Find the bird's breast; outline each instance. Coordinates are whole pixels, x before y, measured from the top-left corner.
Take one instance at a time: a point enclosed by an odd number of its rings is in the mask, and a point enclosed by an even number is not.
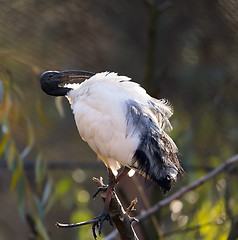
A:
[[[113,160],[118,162],[123,165],[128,166],[130,165],[134,154],[139,143],[139,138],[136,134],[128,136],[128,128],[126,120],[126,108],[125,101],[113,91],[105,91],[100,94],[90,89],[90,93],[86,98],[84,94],[78,94],[78,98],[72,105],[72,109],[75,117],[75,121],[79,132],[82,138],[87,142],[94,152],[103,158],[105,163],[108,158],[109,165],[113,165]]]

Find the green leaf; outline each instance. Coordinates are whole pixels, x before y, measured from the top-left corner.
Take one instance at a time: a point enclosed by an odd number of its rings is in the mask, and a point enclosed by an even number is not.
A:
[[[9,147],[6,158],[8,167],[10,170],[13,164],[13,161],[16,155],[16,150],[15,145],[12,140],[11,142],[10,140],[9,145]]]
[[[49,197],[49,198],[44,209],[44,213],[47,214],[52,207],[56,200],[56,195],[55,194],[51,194]]]
[[[222,224],[218,224],[218,220],[221,219],[220,221],[226,221],[225,220],[225,215],[226,217],[224,206],[224,199],[220,199],[216,202],[208,201],[203,201],[203,203],[201,207],[197,213],[195,215],[194,220],[193,220],[195,225],[199,225],[203,226],[199,229],[199,232],[202,237],[202,239],[206,240],[215,239],[222,239],[218,236],[224,235],[224,232],[227,236],[228,232],[224,223]]]
[[[48,180],[45,186],[42,199],[42,203],[44,206],[47,202],[49,198],[51,192],[52,186],[52,185],[50,180]]]
[[[36,103],[36,109],[37,113],[41,120],[45,125],[49,125],[49,122],[46,117],[45,114],[44,114],[41,106],[41,102],[38,100]]]
[[[36,204],[38,215],[41,220],[43,220],[44,212],[42,203],[38,197],[38,196],[34,194],[33,196],[35,204]]]
[[[43,164],[41,154],[38,154],[36,159],[35,170],[35,180],[37,184],[37,189],[39,190],[41,189],[41,185],[45,175],[46,168],[46,164]]]
[[[24,202],[25,192],[24,183],[24,179],[23,175],[21,175],[17,184],[16,189],[17,203],[18,211],[21,218],[24,219],[25,217],[25,207]]]
[[[8,134],[4,135],[4,136],[0,144],[0,156],[3,154],[8,142],[10,137],[9,134]]]
[[[41,219],[36,216],[35,218],[35,222],[37,227],[38,234],[40,235],[40,239],[45,240],[50,240],[50,238],[45,227],[44,226],[41,220]]]
[[[27,145],[20,155],[21,157],[21,159],[23,159],[28,155],[32,148],[34,144],[34,133],[33,128],[29,120],[27,118],[26,122],[27,120],[27,129],[28,139],[28,143]]]
[[[22,167],[20,164],[14,172],[12,176],[11,183],[11,189],[12,193],[14,191],[18,181],[20,178],[22,174]]]

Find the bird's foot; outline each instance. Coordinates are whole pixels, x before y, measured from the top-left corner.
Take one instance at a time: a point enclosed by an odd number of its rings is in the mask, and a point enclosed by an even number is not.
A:
[[[110,212],[105,210],[98,216],[97,216],[93,219],[96,221],[94,222],[92,227],[93,235],[95,240],[97,239],[96,229],[98,229],[98,233],[100,237],[101,234],[103,223],[105,220],[109,221],[110,225],[113,226],[113,223],[111,217],[109,213]]]
[[[108,185],[104,185],[100,187],[99,186],[97,190],[93,195],[93,199],[95,199],[97,195],[101,192],[106,192],[108,188]]]

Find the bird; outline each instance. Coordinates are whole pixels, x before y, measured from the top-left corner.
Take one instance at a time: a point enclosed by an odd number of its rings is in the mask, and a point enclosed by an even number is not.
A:
[[[96,217],[96,223],[92,226],[95,232],[95,227],[99,228],[99,236],[101,233],[102,225],[105,220],[110,220],[109,208],[113,190],[116,184],[126,175],[133,176],[135,171],[150,181],[157,183],[164,193],[168,192],[177,180],[178,175],[183,173],[178,156],[178,149],[175,143],[167,132],[171,131],[172,127],[169,119],[173,113],[173,108],[167,99],[157,99],[150,96],[138,83],[134,82],[128,76],[121,76],[113,72],[106,72],[94,73],[86,71],[76,70],[68,70],[64,71],[47,71],[42,74],[40,78],[41,89],[47,94],[53,96],[65,96],[68,100],[70,104],[80,136],[91,148],[107,167],[109,176],[105,204],[102,214]],[[96,240],[96,234],[94,231],[94,237]],[[77,80],[81,80],[78,84]]]

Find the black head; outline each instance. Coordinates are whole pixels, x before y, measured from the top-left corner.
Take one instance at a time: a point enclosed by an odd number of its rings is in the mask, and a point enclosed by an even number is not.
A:
[[[59,85],[61,84],[75,80],[81,78],[89,78],[96,74],[93,73],[84,71],[74,70],[70,70],[72,71],[48,71],[42,74],[40,78],[40,82],[42,90],[49,95],[56,96],[65,96],[71,89],[72,88],[62,87]]]

